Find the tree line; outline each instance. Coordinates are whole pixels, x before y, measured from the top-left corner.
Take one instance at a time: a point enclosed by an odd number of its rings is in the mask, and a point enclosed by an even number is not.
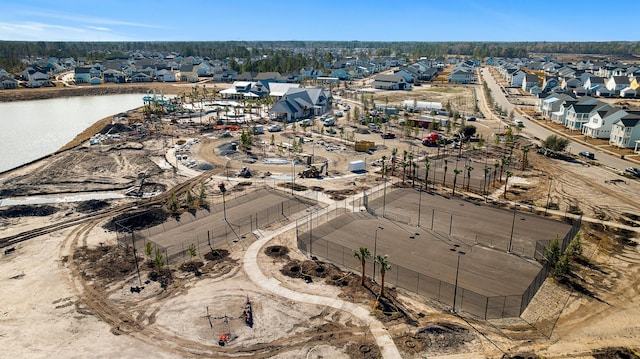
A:
[[[320,54],[333,53],[339,56],[355,56],[386,55],[406,56],[411,59],[457,55],[479,58],[492,57],[525,57],[532,53],[541,54],[569,53],[580,54],[628,56],[640,54],[640,41],[584,42],[386,42],[364,41],[184,41],[164,42],[160,41],[140,42],[62,42],[40,41],[0,41],[0,66],[7,68],[18,66],[20,59],[35,57],[85,57],[90,60],[102,60],[111,58],[128,57],[126,54],[137,51],[179,54],[183,56],[193,56],[208,57],[212,59],[225,59],[230,58],[249,59],[264,55],[268,57],[284,55],[294,57],[292,63],[313,61],[308,58],[317,59]],[[247,66],[246,71],[265,71],[270,62],[260,61],[255,65]],[[298,54],[292,50],[308,49],[310,58]],[[287,63],[278,65],[287,72]],[[272,67],[269,71],[278,71]]]

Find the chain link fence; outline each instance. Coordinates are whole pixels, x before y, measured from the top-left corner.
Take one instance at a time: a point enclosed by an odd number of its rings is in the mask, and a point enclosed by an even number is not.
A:
[[[407,268],[398,263],[391,262],[393,270],[386,273],[385,282],[390,285],[408,290],[451,307],[455,304],[455,310],[467,313],[482,319],[492,319],[518,317],[525,309],[552,269],[545,259],[547,249],[551,241],[536,241],[535,249],[536,259],[544,263],[540,270],[522,294],[495,296],[487,296],[456,285]],[[319,257],[353,272],[360,273],[362,264],[353,255],[355,248],[351,248],[323,239],[337,228],[344,227],[355,220],[360,219],[375,218],[375,215],[368,212],[352,213],[348,215],[339,215],[347,211],[336,210],[332,213],[307,221],[297,236],[298,248],[308,256]],[[575,237],[580,228],[581,220],[576,220],[570,230],[560,241],[562,252],[566,249],[570,240]],[[366,261],[366,272],[373,273],[373,261]],[[320,226],[331,221],[331,226]],[[438,236],[446,236],[446,233],[437,233]],[[366,204],[368,193],[363,198]],[[388,215],[387,219],[395,220]]]

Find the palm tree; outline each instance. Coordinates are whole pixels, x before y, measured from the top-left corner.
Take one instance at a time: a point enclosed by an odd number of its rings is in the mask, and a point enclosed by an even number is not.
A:
[[[444,187],[446,182],[446,178],[448,167],[448,160],[445,159],[444,162],[444,172],[442,184]]]
[[[468,165],[467,167],[466,165],[467,177],[467,191],[469,191],[470,186],[470,182],[471,172],[475,169],[472,166]]]
[[[384,178],[384,176],[386,172],[386,160],[388,158],[384,155],[382,157],[382,172],[381,170],[382,177],[380,178]]]
[[[494,183],[496,178],[497,180],[497,170],[500,166],[500,161],[496,161],[494,164],[494,171],[493,175]]]
[[[386,271],[391,269],[391,266],[388,260],[388,255],[377,255],[375,259],[376,263],[380,264],[381,286],[379,296],[379,297],[383,297],[384,292],[385,277]]]
[[[455,191],[457,180],[457,176],[463,171],[456,169],[454,169],[454,179],[452,192],[452,196],[455,196]]]
[[[509,164],[509,160],[508,157],[505,156],[501,158],[500,163],[500,173],[499,182],[501,182],[502,178],[503,171],[505,167]]]
[[[506,200],[507,190],[508,182],[509,178],[514,174],[510,171],[508,170],[505,172],[506,176],[505,187],[504,193],[504,197]]]
[[[394,176],[395,170],[396,158],[398,151],[398,149],[397,148],[393,148],[392,151],[392,155],[391,159],[392,163],[392,171],[391,176]]]
[[[522,168],[523,172],[525,170],[528,163],[528,153],[530,149],[530,146],[526,146],[522,148],[523,155],[522,164]]]
[[[354,251],[353,256],[360,261],[361,265],[362,272],[361,281],[361,285],[364,286],[365,284],[365,274],[366,260],[371,257],[371,254],[367,247],[361,247],[360,246],[359,251]]]
[[[430,167],[430,163],[427,156],[426,158],[425,156],[425,178],[424,182],[425,186],[425,189],[428,189],[428,176]]]

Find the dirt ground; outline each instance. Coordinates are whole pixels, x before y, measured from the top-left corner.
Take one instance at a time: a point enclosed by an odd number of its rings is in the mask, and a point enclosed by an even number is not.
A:
[[[289,358],[297,357],[376,358],[381,354],[366,328],[346,312],[283,300],[251,284],[241,265],[243,250],[222,248],[212,253],[197,253],[191,261],[157,269],[148,255],[138,252],[139,276],[133,251],[116,247],[115,233],[102,227],[113,217],[147,203],[145,199],[126,198],[103,201],[0,207],[0,229],[2,238],[58,223],[69,223],[38,237],[8,246],[0,257],[0,303],[0,342],[7,357],[73,357],[84,356],[139,357],[148,352],[159,358],[235,356]],[[637,358],[640,350],[639,261],[636,232],[586,222],[581,233],[584,253],[573,265],[573,274],[566,278],[548,279],[520,318],[485,321],[452,315],[441,305],[402,291],[389,289],[388,301],[375,304],[376,285],[360,286],[359,273],[343,273],[333,266],[310,261],[296,250],[295,234],[289,231],[270,242],[257,258],[262,270],[296,291],[346,299],[368,308],[386,327],[404,357],[510,357]],[[141,141],[124,141],[95,148],[85,145],[2,175],[2,197],[51,196],[94,191],[119,191],[141,184],[142,177],[155,188],[183,190],[187,179],[165,162],[165,151],[172,146],[167,137],[153,136]],[[640,226],[640,212],[636,199],[640,182],[594,165],[544,157],[531,150],[527,169],[513,168],[514,180],[506,194],[510,200],[544,207],[548,201],[551,215],[561,217],[564,211],[635,227]],[[192,147],[191,154],[200,161],[212,164],[214,180],[206,183],[212,201],[218,200],[215,183],[230,174],[229,183],[286,184],[301,165],[265,165],[260,159],[289,156],[275,145],[301,135],[290,128],[274,134],[274,146],[270,144],[270,133],[259,136],[267,145],[253,150],[258,159],[252,162],[242,153],[219,156],[220,145],[238,140],[238,135],[224,139],[221,132],[198,133],[187,128],[173,128],[182,140],[198,137],[202,142]],[[348,162],[357,159],[372,160],[391,155],[392,150],[435,155],[435,149],[420,145],[420,136],[382,141],[378,133],[358,134],[356,138],[375,141],[379,149],[371,154],[354,152],[343,139],[315,134],[303,146],[303,151],[329,163],[329,175],[322,180],[295,178],[296,185],[320,188],[329,195],[348,195],[380,183],[380,174],[371,167],[369,173],[355,176],[347,171]],[[247,165],[255,173],[252,179],[234,178],[234,173]],[[242,318],[247,299],[252,303],[253,320],[250,326]],[[479,132],[489,136],[495,123],[477,122]],[[490,189],[493,197],[501,197],[504,183],[497,183]],[[224,346],[218,345],[219,334],[225,332],[232,339]],[[301,273],[314,273],[309,283]],[[513,158],[521,158],[522,153],[516,148]],[[336,148],[327,151],[327,143]]]

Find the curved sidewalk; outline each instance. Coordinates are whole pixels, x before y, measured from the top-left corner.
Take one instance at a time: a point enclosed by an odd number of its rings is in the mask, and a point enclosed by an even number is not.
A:
[[[292,222],[276,231],[254,242],[247,250],[245,254],[243,266],[246,273],[255,284],[273,293],[291,300],[322,306],[326,306],[345,311],[359,318],[369,329],[376,341],[381,353],[384,358],[401,358],[401,355],[386,328],[377,320],[373,317],[369,311],[353,303],[334,298],[320,296],[297,292],[282,286],[278,279],[266,277],[259,267],[257,261],[257,257],[262,247],[278,234],[294,229],[297,223]]]

